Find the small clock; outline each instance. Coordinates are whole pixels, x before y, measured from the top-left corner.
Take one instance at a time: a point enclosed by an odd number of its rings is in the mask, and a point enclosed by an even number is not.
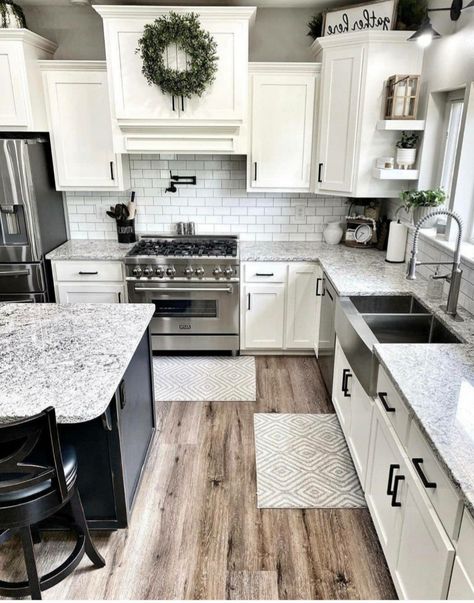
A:
[[[354,238],[357,243],[362,244],[366,244],[372,239],[373,233],[373,228],[368,224],[360,224],[355,230],[354,234]]]

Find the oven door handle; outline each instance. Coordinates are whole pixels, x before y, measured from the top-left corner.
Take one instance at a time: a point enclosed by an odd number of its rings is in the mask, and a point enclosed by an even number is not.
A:
[[[25,276],[30,274],[30,270],[28,269],[18,269],[16,270],[0,271],[0,276]]]
[[[173,292],[221,292],[232,293],[232,287],[221,288],[217,288],[213,287],[205,288],[173,287],[164,287],[160,288],[148,287],[135,287],[134,289],[135,293],[144,292],[166,293]]]

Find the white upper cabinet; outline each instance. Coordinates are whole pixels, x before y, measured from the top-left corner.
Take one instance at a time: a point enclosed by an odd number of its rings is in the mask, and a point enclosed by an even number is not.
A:
[[[317,133],[317,149],[315,162],[316,184],[315,190],[321,194],[348,195],[355,197],[396,197],[406,184],[401,181],[376,179],[373,175],[376,159],[382,156],[394,156],[398,132],[377,130],[377,122],[383,117],[386,80],[394,74],[417,74],[421,72],[423,50],[417,45],[406,41],[411,32],[393,31],[369,31],[318,38],[313,44],[313,48],[322,64]],[[408,120],[407,129],[411,128]]]
[[[248,191],[279,191],[310,192],[310,182],[316,83],[320,69],[320,64],[303,63],[251,63],[249,67],[250,75],[250,140],[248,158]]]
[[[46,116],[42,91],[41,75],[37,63],[37,59],[47,59],[52,58],[57,45],[26,29],[0,29],[0,130],[7,131],[43,131],[47,130]]]
[[[249,23],[255,16],[255,7],[201,7],[93,6],[103,18],[107,60],[113,117],[121,130],[114,143],[116,151],[133,152],[160,152],[245,153],[246,140],[243,134],[247,120],[248,68],[248,39]],[[198,14],[201,26],[212,35],[217,45],[218,69],[215,80],[203,94],[189,99],[162,94],[157,86],[149,85],[142,72],[142,61],[137,49],[146,24],[152,23],[156,18],[168,14],[170,10],[180,13],[194,12]],[[166,62],[170,68],[185,69],[186,57],[174,44],[167,48]]]
[[[107,86],[107,76],[104,62],[86,61],[45,61],[40,63],[43,74],[49,124],[52,146],[56,185],[57,190],[125,190],[129,186],[128,163],[127,158],[114,153],[110,107]]]

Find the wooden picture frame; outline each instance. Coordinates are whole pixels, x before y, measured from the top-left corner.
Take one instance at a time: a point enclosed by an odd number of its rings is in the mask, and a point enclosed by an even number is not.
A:
[[[328,9],[323,12],[322,36],[326,36],[339,35],[345,33],[354,33],[362,31],[377,31],[392,30],[396,27],[398,8],[398,0],[373,0],[375,1]],[[362,25],[370,25],[371,15],[366,16],[364,11],[382,4],[386,10],[382,12],[379,18],[385,20],[390,17],[390,26],[386,29],[383,22],[376,24],[372,27],[365,27]],[[341,16],[339,22],[330,19],[337,15]]]

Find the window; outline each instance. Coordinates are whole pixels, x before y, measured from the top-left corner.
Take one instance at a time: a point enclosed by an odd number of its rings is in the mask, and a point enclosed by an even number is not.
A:
[[[446,106],[445,123],[446,123],[444,149],[441,167],[440,186],[445,192],[447,196],[446,206],[451,208],[451,197],[458,149],[464,104],[464,99],[453,98],[447,102]]]

